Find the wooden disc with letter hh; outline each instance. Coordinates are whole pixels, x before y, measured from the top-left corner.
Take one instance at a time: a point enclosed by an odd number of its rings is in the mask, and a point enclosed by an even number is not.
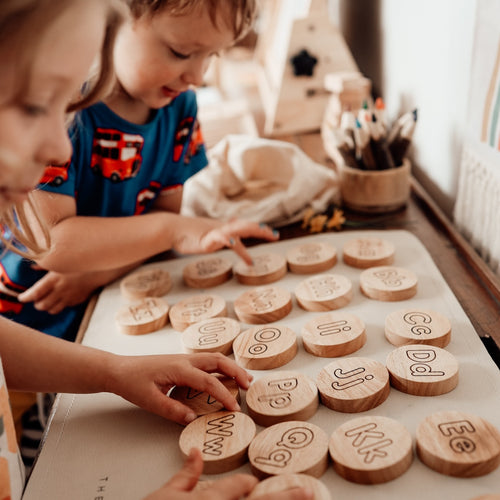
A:
[[[387,357],[386,366],[390,375],[390,384],[395,388],[406,393],[419,396],[435,396],[447,393],[453,390],[458,384],[458,375],[459,367],[456,358],[446,350],[433,346],[419,344],[402,346],[389,353]]]
[[[298,285],[295,290],[295,296],[298,304],[305,310],[315,312],[328,311],[341,308],[347,305],[352,300],[353,292],[351,280],[343,276],[331,274],[321,274],[307,278]]]
[[[256,426],[250,417],[241,412],[221,411],[201,416],[186,426],[180,435],[179,444],[182,454],[186,459],[192,447],[200,449],[204,463],[203,472],[207,474],[217,474],[233,470],[247,462],[247,450],[256,433]]]
[[[320,273],[329,269],[335,265],[337,261],[337,253],[335,247],[327,243],[319,242],[304,243],[287,251],[286,258],[289,270],[294,273],[299,274],[311,274]]]
[[[215,317],[206,319],[191,325],[184,330],[182,334],[182,340],[185,351],[189,353],[210,352],[220,352],[225,355],[232,353],[232,345],[234,340],[239,334],[241,330],[239,322],[231,318],[223,317]]]
[[[412,438],[410,432],[400,423],[393,419],[381,416],[362,416],[348,421],[335,430],[330,438],[329,449],[335,469],[339,475],[352,482],[364,484],[375,484],[387,482],[400,476],[409,468],[413,460]]]
[[[186,285],[195,288],[208,288],[216,286],[225,282],[232,277],[232,263],[228,260],[215,255],[196,260],[183,268],[183,279]]]
[[[241,284],[257,286],[274,282],[279,280],[287,273],[287,264],[285,258],[279,254],[269,253],[264,253],[256,256],[252,256],[253,261],[253,265],[248,265],[244,262],[240,261],[235,265],[233,270],[236,278]]]
[[[289,490],[295,488],[305,488],[312,492],[314,500],[331,500],[331,496],[325,484],[318,479],[306,474],[283,474],[269,477],[258,483],[247,498],[250,500],[258,498],[265,495],[269,495]]]
[[[360,274],[360,286],[361,290],[367,297],[382,301],[397,301],[410,299],[417,293],[417,276],[410,270],[399,267],[386,266],[368,268]]]
[[[290,313],[292,309],[292,297],[288,290],[275,286],[261,286],[245,292],[234,301],[234,307],[235,313],[240,321],[251,324],[262,324],[269,323],[280,320]]]
[[[416,433],[417,447],[417,453],[422,462],[432,469],[443,474],[458,477],[478,477],[489,473],[496,469],[500,463],[500,432],[490,423],[481,417],[457,411],[441,411],[428,416],[418,425]]]
[[[390,392],[389,375],[385,366],[375,360],[359,357],[338,359],[325,366],[318,375],[317,383],[322,403],[331,409],[347,413],[355,413],[369,410],[383,403],[387,398]]]
[[[306,351],[316,356],[323,357],[338,357],[353,353],[359,349],[365,344],[366,340],[365,324],[357,317],[351,314],[335,311],[337,312],[330,312],[314,318],[304,325],[302,329],[302,338],[304,347]]]
[[[278,371],[254,381],[247,391],[246,398],[248,413],[256,423],[265,427],[289,420],[307,420],[314,415],[317,410],[319,403],[318,390],[314,381],[301,372],[287,371]]]
[[[149,297],[160,297],[167,294],[170,290],[172,286],[172,281],[169,272],[160,268],[149,268],[134,272],[121,280],[120,285],[121,294],[129,301],[134,301]]]
[[[227,312],[225,300],[221,296],[209,294],[198,294],[186,298],[178,302],[171,307],[169,317],[173,328],[178,331],[183,331],[189,326],[202,320],[215,317],[225,316]]]
[[[116,320],[119,327],[122,332],[129,335],[140,335],[150,333],[158,330],[167,324],[169,307],[168,303],[163,299],[159,297],[149,297],[141,300],[137,303],[131,304],[120,308],[116,315]]]
[[[344,246],[343,251],[343,259],[344,263],[353,267],[365,269],[370,267],[381,266],[387,266],[392,264],[394,260],[395,250],[394,246],[391,242],[378,238],[357,238],[347,242]]]
[[[308,422],[296,421],[289,421],[276,424],[265,429],[256,436],[251,443],[248,450],[248,455],[252,471],[257,477],[262,478],[272,475],[303,473],[319,478],[326,470],[328,465],[328,436],[321,428]]]

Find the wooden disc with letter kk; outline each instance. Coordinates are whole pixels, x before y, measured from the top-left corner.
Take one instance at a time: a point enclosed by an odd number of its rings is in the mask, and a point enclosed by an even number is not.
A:
[[[182,340],[185,351],[189,353],[210,352],[220,352],[225,355],[232,353],[232,345],[234,340],[239,334],[241,330],[239,322],[231,318],[223,317],[215,317],[200,321],[191,325],[184,330],[182,334]]]
[[[318,312],[338,309],[347,305],[352,300],[353,292],[351,280],[343,276],[331,274],[320,274],[308,278],[301,282],[295,289],[295,296],[298,303],[302,308],[308,311]]]
[[[202,320],[215,317],[225,316],[227,312],[225,299],[217,295],[207,294],[198,294],[186,298],[178,302],[171,307],[169,317],[173,328],[178,331],[183,331],[189,326]]]
[[[186,285],[195,288],[208,288],[216,286],[225,282],[232,277],[232,263],[228,260],[215,255],[196,260],[183,268],[183,279]]]
[[[120,289],[123,296],[130,301],[134,301],[149,297],[160,297],[167,294],[170,290],[172,286],[172,281],[169,272],[160,268],[150,268],[137,271],[123,278],[120,283]]]
[[[293,248],[287,252],[286,257],[289,270],[294,273],[299,274],[309,274],[320,273],[329,269],[335,265],[337,261],[337,253],[335,247],[329,244],[321,242],[313,242],[303,244]]]
[[[149,297],[141,300],[140,302],[122,307],[116,314],[116,320],[119,327],[122,332],[129,335],[140,335],[150,333],[160,329],[167,324],[169,307],[168,303],[163,299],[159,297]]]
[[[417,276],[410,270],[399,267],[386,266],[368,268],[360,274],[360,286],[361,290],[367,297],[382,301],[397,301],[410,299],[417,293]]]
[[[258,498],[262,496],[286,491],[295,488],[305,488],[312,492],[314,500],[331,500],[331,496],[325,484],[318,479],[306,474],[285,474],[272,476],[258,483],[247,498],[250,500]]]
[[[290,313],[292,309],[292,299],[289,290],[274,286],[263,286],[249,290],[238,297],[234,302],[234,307],[235,313],[240,321],[251,324],[262,324],[269,323],[280,320]]]
[[[241,283],[247,285],[252,285],[256,286],[271,283],[279,280],[287,273],[287,264],[285,258],[280,255],[272,253],[265,253],[251,257],[253,260],[253,265],[248,265],[244,262],[240,261],[235,265],[233,270],[236,278]]]
[[[344,245],[343,252],[343,259],[344,263],[353,267],[365,269],[370,267],[381,266],[387,266],[392,264],[394,260],[395,248],[391,242],[378,238],[358,238],[349,241]]]

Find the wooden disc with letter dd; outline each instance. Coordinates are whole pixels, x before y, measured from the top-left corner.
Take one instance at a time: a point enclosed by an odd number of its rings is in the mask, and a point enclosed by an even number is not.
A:
[[[210,256],[194,261],[183,268],[183,279],[186,285],[195,288],[210,288],[221,284],[232,278],[232,262],[218,256]]]
[[[223,317],[215,317],[206,319],[191,325],[184,330],[182,334],[182,341],[184,346],[184,350],[189,353],[210,352],[220,352],[225,355],[232,353],[232,345],[234,340],[239,334],[241,330],[239,322],[231,318]]]
[[[141,335],[153,332],[158,330],[167,324],[169,307],[168,303],[163,299],[159,297],[149,297],[143,299],[136,303],[125,306],[119,309],[116,315],[116,321],[121,331],[126,334],[131,335]]]
[[[337,261],[337,253],[335,247],[327,243],[321,242],[311,242],[300,245],[289,250],[286,255],[289,270],[294,273],[299,274],[311,274],[320,273],[329,269],[335,265]]]
[[[250,500],[258,498],[262,496],[286,491],[295,488],[306,488],[313,493],[314,500],[331,500],[331,496],[325,484],[318,479],[306,474],[286,474],[280,475],[272,476],[258,483],[247,498]]]
[[[315,312],[327,311],[341,308],[347,305],[352,299],[353,293],[352,284],[350,280],[344,276],[331,274],[320,274],[308,278],[301,282],[295,289],[295,296],[298,304],[305,310]]]
[[[353,267],[365,269],[370,267],[381,266],[388,266],[392,264],[394,260],[395,250],[394,246],[391,242],[378,238],[357,238],[347,242],[343,248],[343,259],[344,263]]]
[[[262,324],[269,323],[280,320],[290,313],[292,309],[292,297],[288,290],[275,286],[262,286],[247,291],[234,300],[234,307],[235,313],[239,320],[245,323],[254,324]]]
[[[360,274],[360,287],[363,294],[372,299],[383,301],[397,301],[411,299],[417,292],[417,276],[410,270],[399,267],[385,266],[368,268]]]
[[[122,295],[129,301],[134,301],[149,297],[160,297],[167,294],[170,290],[172,286],[172,281],[169,272],[163,269],[154,267],[137,271],[123,278],[120,283],[120,290]]]
[[[178,331],[183,331],[189,326],[202,320],[215,317],[225,316],[227,312],[225,300],[221,296],[209,294],[198,294],[186,298],[178,302],[171,307],[169,317],[173,328]]]
[[[240,261],[234,266],[233,271],[235,276],[241,284],[257,286],[271,283],[279,280],[287,273],[287,264],[285,258],[280,255],[272,253],[264,253],[252,257],[253,261],[253,265],[248,265],[244,262]]]

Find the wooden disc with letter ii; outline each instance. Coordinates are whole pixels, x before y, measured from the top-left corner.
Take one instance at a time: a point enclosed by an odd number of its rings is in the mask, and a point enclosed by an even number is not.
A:
[[[276,424],[265,429],[256,436],[251,443],[248,450],[248,455],[252,471],[257,477],[262,478],[272,475],[303,473],[319,478],[326,470],[328,465],[328,436],[321,428],[308,422],[296,421],[289,421]]]
[[[247,462],[247,453],[248,447],[256,433],[256,426],[250,417],[241,412],[221,411],[201,416],[185,427],[179,438],[179,445],[184,458],[188,457],[191,448],[195,447],[200,449],[204,463],[203,472],[207,474],[217,474],[233,470]]]
[[[169,272],[160,268],[149,268],[134,272],[123,278],[120,283],[120,290],[122,295],[129,301],[134,301],[149,297],[160,297],[167,294],[170,290],[172,286],[172,281]]]
[[[241,330],[239,322],[231,318],[223,317],[215,317],[206,319],[191,325],[184,330],[182,334],[182,341],[184,346],[184,350],[189,353],[210,352],[220,352],[225,355],[232,353],[232,345],[234,340],[239,334]]]
[[[331,274],[321,274],[307,278],[298,285],[295,290],[295,296],[298,303],[302,308],[308,311],[318,312],[338,309],[347,305],[352,299],[353,294],[352,285],[349,279],[343,276]]]
[[[417,453],[421,461],[430,468],[442,474],[464,478],[481,476],[489,473],[496,469],[500,463],[500,432],[490,423],[481,417],[457,411],[441,411],[428,416],[418,425],[416,433],[417,447]]]
[[[248,265],[244,262],[240,261],[235,265],[233,270],[235,276],[240,283],[247,285],[251,285],[258,286],[274,282],[279,280],[287,273],[287,264],[285,258],[280,255],[272,253],[263,253],[262,255],[252,256],[253,261],[253,265]]]
[[[366,411],[378,406],[386,400],[390,392],[389,375],[386,368],[377,361],[360,357],[338,359],[325,366],[318,375],[317,383],[322,403],[329,408],[338,411],[348,413],[354,413]]]
[[[335,265],[337,261],[337,253],[335,247],[329,244],[321,242],[313,242],[303,244],[293,248],[287,252],[286,257],[289,270],[294,273],[299,274],[311,274],[320,273],[329,269]]]
[[[352,482],[363,484],[377,484],[387,482],[400,476],[409,468],[413,460],[412,438],[410,432],[400,423],[393,419],[381,416],[364,416],[350,420],[342,425],[333,432],[329,445],[330,455],[334,464],[334,468],[339,475]]]
[[[458,385],[458,363],[455,357],[447,351],[438,347],[421,344],[401,346],[390,353],[387,357],[386,365],[390,375],[390,384],[395,388],[406,393],[419,396],[435,396],[447,393],[453,390]]]
[[[249,290],[238,297],[234,302],[234,307],[235,313],[240,321],[251,324],[262,324],[269,323],[280,320],[290,313],[292,309],[292,298],[290,293],[285,289],[274,286],[263,286]]]
[[[366,340],[365,324],[357,316],[343,312],[330,312],[319,316],[315,317],[303,326],[302,331],[302,338],[304,347],[306,351],[316,356],[323,357],[338,357],[353,353],[358,350],[365,344]]]
[[[163,299],[159,297],[149,297],[141,300],[140,302],[122,307],[116,314],[116,320],[119,327],[122,332],[129,335],[140,335],[150,333],[158,330],[167,324],[169,307],[168,303]]]
[[[252,383],[246,394],[248,413],[257,424],[265,427],[289,420],[307,420],[314,415],[317,410],[319,403],[318,390],[314,381],[303,373],[291,371],[278,371],[261,378]]]
[[[380,267],[374,267],[367,269],[360,274],[360,286],[361,290],[367,297],[382,301],[397,301],[410,299],[417,293],[417,276],[410,270],[398,267],[388,266],[382,266]]]
[[[331,500],[331,496],[325,484],[318,479],[306,474],[283,474],[269,477],[258,483],[247,498],[250,500],[258,498],[262,496],[286,491],[295,488],[305,488],[312,492],[314,500]]]
[[[365,269],[370,267],[379,266],[388,266],[392,264],[394,260],[395,250],[394,246],[391,242],[378,238],[357,238],[347,242],[344,246],[343,251],[343,259],[344,263],[353,267]]]
[[[186,285],[195,288],[210,288],[221,284],[232,278],[232,263],[228,260],[215,255],[196,260],[183,268],[183,279]]]
[[[186,298],[178,302],[171,307],[169,315],[172,326],[176,331],[183,331],[189,326],[202,320],[215,317],[225,316],[227,312],[225,299],[217,295],[207,294],[198,294]]]

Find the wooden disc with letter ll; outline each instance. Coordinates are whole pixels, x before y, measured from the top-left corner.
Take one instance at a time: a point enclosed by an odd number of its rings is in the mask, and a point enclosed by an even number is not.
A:
[[[250,417],[241,412],[221,411],[201,416],[186,426],[180,435],[179,444],[182,454],[186,459],[192,447],[200,449],[204,463],[203,472],[207,474],[217,474],[233,470],[247,462],[247,450],[256,433],[256,426]]]
[[[215,317],[200,321],[191,325],[184,330],[182,334],[182,340],[185,351],[189,353],[210,352],[220,352],[225,355],[232,353],[232,345],[234,340],[239,334],[241,330],[240,325],[237,321],[231,318],[223,317]]]
[[[295,488],[305,488],[312,492],[314,500],[331,500],[331,496],[325,484],[318,479],[306,474],[283,474],[269,477],[258,483],[247,498],[250,500],[263,496],[286,491]]]
[[[272,324],[270,325],[252,327],[242,332],[233,342],[233,349],[236,362],[241,366],[247,369],[260,370],[264,370],[273,369],[284,365],[293,359],[297,353],[298,348],[296,335],[294,331],[283,325]]]
[[[215,255],[196,260],[183,268],[183,279],[186,285],[195,288],[210,288],[221,284],[232,278],[232,263],[228,260]]]
[[[269,323],[280,320],[290,313],[292,309],[292,298],[290,293],[285,289],[274,286],[263,286],[249,290],[238,297],[234,302],[234,307],[235,313],[240,321],[251,324],[262,324]]]
[[[303,326],[302,331],[302,338],[304,347],[306,351],[316,356],[323,357],[338,357],[353,353],[358,350],[365,344],[366,340],[365,324],[357,316],[343,312],[330,312],[319,316],[315,317]]]
[[[225,299],[217,295],[207,294],[198,294],[186,298],[178,302],[171,307],[169,315],[172,326],[176,331],[183,331],[190,325],[209,318],[225,316],[227,312]]]
[[[233,270],[236,278],[241,283],[247,285],[252,285],[256,286],[271,283],[279,280],[287,273],[287,266],[285,258],[280,255],[272,253],[263,253],[262,255],[252,256],[253,261],[253,265],[248,265],[244,262],[240,261],[235,265]]]
[[[327,243],[319,242],[312,242],[303,244],[293,248],[287,252],[286,257],[289,270],[294,273],[299,274],[311,274],[320,273],[329,269],[335,265],[337,261],[337,253],[335,247]]]
[[[303,373],[291,371],[278,371],[254,381],[247,391],[246,398],[248,413],[257,424],[265,427],[289,420],[307,420],[314,415],[317,410],[319,403],[318,390],[314,381]]]
[[[386,367],[377,361],[360,357],[338,359],[330,363],[322,369],[317,378],[317,383],[322,403],[329,408],[338,411],[348,413],[355,413],[369,410],[383,403],[387,398],[390,392],[389,375]]]
[[[257,477],[262,478],[272,475],[303,473],[319,478],[326,470],[328,465],[328,436],[321,428],[308,422],[296,421],[289,421],[276,424],[265,429],[256,436],[251,443],[248,450],[248,455],[252,471]]]
[[[395,250],[394,246],[391,242],[378,238],[357,238],[347,242],[344,246],[343,251],[343,259],[344,263],[353,267],[365,269],[370,267],[381,266],[388,266],[392,264],[394,260]]]
[[[120,290],[122,295],[129,301],[134,301],[149,297],[160,297],[167,294],[170,290],[172,286],[172,281],[169,272],[160,268],[150,268],[137,271],[123,278],[120,283]]]
[[[489,473],[498,467],[500,463],[500,432],[490,423],[481,417],[457,411],[441,411],[427,417],[418,425],[416,433],[417,447],[417,453],[421,461],[430,468],[442,474],[458,477],[478,477]]]
[[[382,301],[398,301],[412,298],[417,293],[417,276],[410,270],[399,267],[388,266],[374,267],[367,269],[360,274],[360,286],[361,290],[367,297]]]
[[[329,445],[330,455],[334,464],[334,468],[339,475],[352,482],[363,484],[377,484],[387,482],[396,478],[403,474],[411,465],[413,458],[412,438],[410,432],[400,423],[393,419],[381,416],[364,416],[350,420],[342,425],[333,432]]]
[[[140,335],[150,333],[160,329],[167,324],[169,307],[168,303],[163,299],[159,297],[149,297],[141,300],[140,302],[122,307],[116,314],[116,320],[119,327],[122,332],[129,335]]]
[[[308,311],[318,312],[338,309],[347,305],[352,300],[353,292],[351,280],[343,276],[331,274],[321,274],[307,278],[298,285],[295,290],[295,296],[298,303],[302,308]]]
[[[441,314],[433,311],[416,308],[409,308],[396,311],[388,315],[385,320],[385,336],[390,343],[396,346],[411,344],[424,344],[431,345],[442,348],[449,344],[451,337],[451,325],[449,320]]]
[[[444,349],[428,345],[418,344],[402,346],[389,353],[387,357],[386,365],[390,375],[390,384],[396,389],[409,394],[421,396],[435,396],[447,393],[453,390],[458,385],[458,363],[455,357]]]

